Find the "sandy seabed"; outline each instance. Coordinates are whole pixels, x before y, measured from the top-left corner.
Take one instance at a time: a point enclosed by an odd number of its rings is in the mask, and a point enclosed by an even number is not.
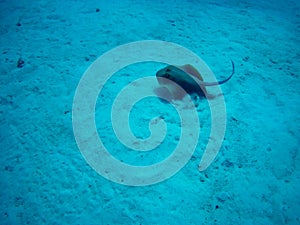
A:
[[[1,40],[0,91],[0,178],[0,224],[300,224],[300,208],[299,135],[300,129],[300,61],[300,8],[298,1],[264,1],[260,3],[253,1],[140,1],[136,0],[106,1],[8,1],[0,1],[1,18],[0,35]],[[235,62],[236,70],[234,77],[222,87],[227,109],[227,128],[224,142],[216,159],[207,170],[200,172],[197,168],[209,135],[210,125],[210,115],[206,100],[201,101],[198,112],[201,123],[201,137],[193,157],[182,170],[168,180],[151,186],[139,187],[124,186],[104,179],[87,164],[77,147],[72,130],[72,104],[77,85],[86,69],[102,54],[119,45],[140,40],[162,40],[176,43],[190,49],[201,57],[220,79],[231,73],[230,58]],[[136,155],[127,155],[116,140],[108,122],[109,117],[108,106],[122,87],[133,79],[144,76],[143,71],[147,70],[147,75],[153,75],[162,65],[149,63],[144,65],[143,70],[133,67],[120,72],[107,82],[97,108],[99,126],[104,142],[114,155],[129,162],[136,162]],[[150,154],[147,163],[152,163],[167,156],[176,144],[179,128],[170,105],[154,99],[136,106],[133,116],[132,129],[137,134],[147,134],[147,119],[152,118],[158,106],[165,111],[166,122],[171,121],[168,132],[174,138],[163,143],[159,151]]]

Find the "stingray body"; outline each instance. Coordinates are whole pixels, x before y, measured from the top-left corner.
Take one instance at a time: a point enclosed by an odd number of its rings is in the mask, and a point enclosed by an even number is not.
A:
[[[205,86],[213,86],[223,84],[229,80],[233,75],[235,70],[233,60],[232,63],[232,72],[230,76],[225,79],[221,81],[213,82],[205,82],[199,72],[193,66],[189,64],[181,66],[177,66],[169,65],[164,68],[160,70],[156,73],[156,77],[162,89],[160,91],[164,89],[164,95],[167,94],[171,95],[169,99],[182,99],[185,94],[183,91],[178,89],[172,82],[167,82],[169,80],[174,82],[180,86],[189,94],[195,93],[201,96],[209,96],[206,90]],[[159,79],[161,78],[167,78],[165,79]]]

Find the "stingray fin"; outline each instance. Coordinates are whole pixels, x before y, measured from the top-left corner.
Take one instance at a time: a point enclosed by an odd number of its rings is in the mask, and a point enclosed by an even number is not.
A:
[[[162,84],[161,82],[160,87],[156,88],[154,91],[158,97],[160,97],[168,101],[174,100],[178,100],[182,99],[185,95],[186,93],[183,89],[176,85],[173,84],[175,83],[168,81],[166,81]]]
[[[188,64],[181,66],[177,66],[178,68],[191,75],[192,76],[193,76],[202,81],[203,81],[203,79],[201,75],[196,68],[189,64]]]

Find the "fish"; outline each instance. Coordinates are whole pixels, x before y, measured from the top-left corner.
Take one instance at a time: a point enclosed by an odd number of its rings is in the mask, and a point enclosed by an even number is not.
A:
[[[184,65],[180,66],[169,65],[163,68],[156,72],[156,77],[159,84],[160,88],[155,91],[160,93],[162,96],[170,95],[166,98],[173,99],[181,99],[187,94],[185,93],[191,94],[196,93],[200,97],[212,97],[208,93],[205,87],[210,86],[214,86],[223,84],[230,80],[235,72],[235,68],[234,63],[231,59],[232,69],[232,73],[225,79],[220,81],[214,82],[204,82],[203,78],[196,68],[189,64]],[[180,89],[172,82],[174,82],[184,89]],[[164,77],[166,79],[160,79]]]

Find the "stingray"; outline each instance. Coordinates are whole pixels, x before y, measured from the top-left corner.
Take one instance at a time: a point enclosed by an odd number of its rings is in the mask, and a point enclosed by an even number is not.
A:
[[[182,99],[187,93],[192,95],[196,94],[200,97],[213,97],[207,93],[206,86],[214,86],[223,84],[230,80],[233,75],[235,71],[234,63],[231,59],[232,67],[232,72],[230,76],[223,80],[215,82],[205,82],[202,77],[200,73],[192,65],[188,64],[180,66],[169,65],[160,70],[156,73],[156,77],[160,85],[160,89],[154,90],[161,95],[166,97],[169,100],[175,100]],[[178,88],[173,82],[174,82],[183,88],[184,90]],[[167,79],[160,79],[165,78]]]

